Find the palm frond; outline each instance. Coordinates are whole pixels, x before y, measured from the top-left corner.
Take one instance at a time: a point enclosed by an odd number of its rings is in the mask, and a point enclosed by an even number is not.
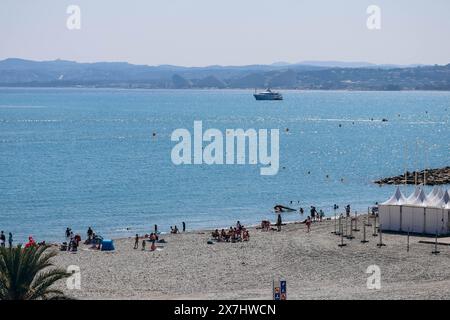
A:
[[[0,300],[33,300],[40,299],[65,298],[63,294],[60,290],[52,289],[52,286],[57,282],[69,276],[69,274],[63,270],[54,267],[50,260],[57,254],[55,251],[49,251],[49,246],[43,246],[27,248],[22,248],[19,246],[15,248],[0,248]]]

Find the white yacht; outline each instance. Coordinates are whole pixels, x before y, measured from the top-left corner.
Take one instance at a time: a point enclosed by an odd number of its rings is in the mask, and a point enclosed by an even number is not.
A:
[[[255,89],[255,91],[254,96],[256,100],[283,100],[283,96],[278,92],[273,91],[268,88],[264,91],[260,92],[257,93]]]

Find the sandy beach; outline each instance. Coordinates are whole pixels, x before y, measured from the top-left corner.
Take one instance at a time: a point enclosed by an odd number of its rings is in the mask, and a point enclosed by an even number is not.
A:
[[[354,233],[355,239],[349,240],[345,239],[346,247],[338,248],[339,237],[331,233],[334,229],[334,220],[313,223],[311,232],[307,234],[305,224],[296,223],[285,226],[281,232],[263,232],[252,227],[250,241],[241,243],[222,243],[206,244],[211,234],[207,231],[163,236],[167,242],[160,251],[133,250],[134,239],[115,239],[116,250],[112,252],[93,251],[82,245],[77,253],[60,252],[54,261],[58,266],[65,268],[70,265],[78,265],[81,270],[81,290],[67,290],[64,283],[59,284],[67,294],[78,299],[272,299],[272,278],[284,277],[287,281],[289,299],[450,299],[450,247],[439,245],[440,255],[432,255],[434,245],[418,243],[423,237],[410,237],[410,252],[406,250],[407,236],[401,235],[383,234],[384,247],[377,248],[378,238],[372,236],[372,227],[367,228],[368,243],[361,243],[362,231]],[[381,290],[367,289],[367,267],[375,264],[381,269]]]

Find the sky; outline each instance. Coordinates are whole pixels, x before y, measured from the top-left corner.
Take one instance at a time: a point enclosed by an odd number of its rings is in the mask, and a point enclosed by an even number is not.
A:
[[[60,59],[84,62],[109,61],[124,61],[136,64],[157,65],[166,64],[190,66],[269,64],[280,61],[294,63],[307,60],[326,61],[362,61],[380,64],[450,64],[450,0],[442,0],[271,0],[54,0],[0,0],[0,59],[15,57],[36,60],[49,60]],[[381,10],[381,30],[368,30],[366,23],[369,16],[366,11],[369,5],[377,5]],[[69,5],[76,5],[80,7],[81,26],[80,30],[69,30],[65,24],[70,15],[66,12]]]

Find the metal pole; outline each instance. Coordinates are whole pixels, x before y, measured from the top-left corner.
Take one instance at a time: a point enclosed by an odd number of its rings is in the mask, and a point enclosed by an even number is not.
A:
[[[336,209],[334,209],[334,233],[332,234],[337,234],[337,228],[336,213]]]
[[[358,215],[356,210],[355,213],[355,226],[353,230],[353,231],[357,232],[361,231],[358,229]]]
[[[352,231],[353,233],[353,221],[351,217],[350,218],[350,233],[347,237],[347,239],[351,239],[350,240],[354,239],[353,235]]]
[[[440,253],[437,249],[438,240],[437,242],[438,235],[436,230],[435,241],[435,248],[433,252],[431,253],[434,254],[438,254]]]
[[[370,222],[371,216],[369,212],[368,210],[368,212],[366,224],[366,226],[372,226],[372,224]]]
[[[344,242],[343,238],[344,236],[342,231],[340,235],[341,235],[341,243],[337,246],[342,247],[346,246],[346,244]]]
[[[339,216],[338,221],[339,219],[338,231],[336,235],[341,235],[342,233],[342,225],[341,216]]]
[[[374,216],[373,227],[373,234],[372,234],[375,238],[378,234],[377,233],[376,220],[376,216]]]
[[[376,245],[379,247],[385,246],[385,245],[382,241],[382,225],[379,225],[379,231],[378,229],[379,235],[379,243]]]
[[[409,252],[410,246],[410,231],[408,231],[407,236],[407,252]]]
[[[348,221],[347,223],[348,219],[347,216],[346,218],[345,216],[345,236],[348,237]]]
[[[363,223],[363,241],[362,239],[361,243],[366,243],[369,241],[367,240],[366,239],[366,225],[367,224]]]

